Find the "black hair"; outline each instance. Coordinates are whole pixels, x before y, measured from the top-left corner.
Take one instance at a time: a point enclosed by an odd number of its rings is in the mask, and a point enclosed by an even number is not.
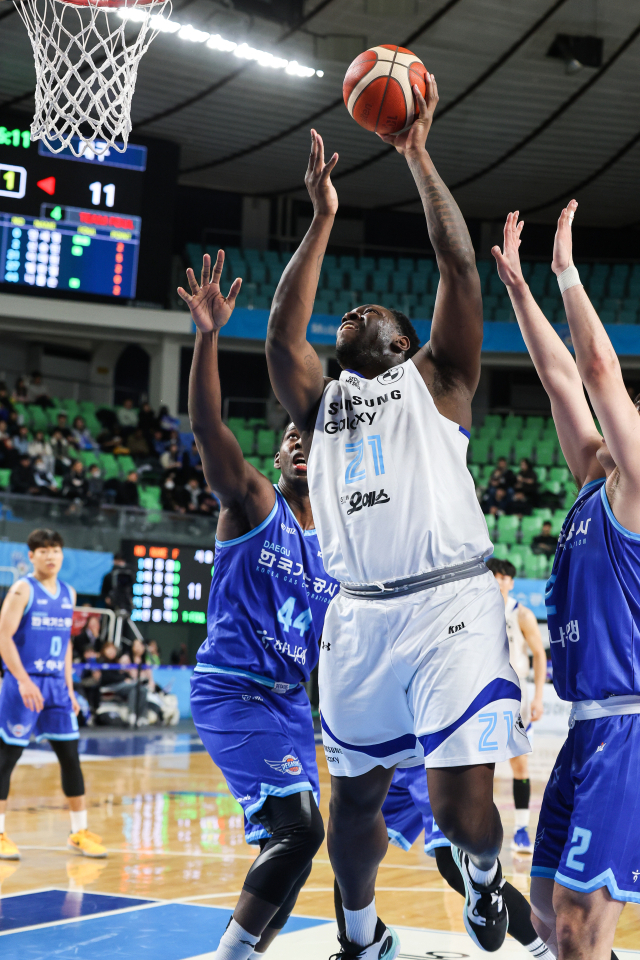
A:
[[[51,529],[41,528],[31,532],[27,540],[28,549],[32,552],[39,548],[54,546],[58,546],[62,548],[64,544],[62,536],[58,532]]]
[[[389,309],[394,318],[401,334],[409,339],[410,343],[409,349],[405,353],[406,360],[411,357],[417,352],[420,347],[420,339],[411,321],[405,314],[398,310],[394,309]]]
[[[552,524],[551,520],[547,519],[545,519],[544,521],[543,519],[542,527],[544,527],[546,525],[552,526]]]
[[[288,420],[286,424],[281,433],[278,449],[280,448],[284,440],[287,433],[292,426],[295,428],[295,425],[292,420]]]
[[[486,563],[489,570],[494,574],[500,574],[508,577],[515,578],[516,574],[516,569],[512,562],[505,559],[499,559],[491,557]]]

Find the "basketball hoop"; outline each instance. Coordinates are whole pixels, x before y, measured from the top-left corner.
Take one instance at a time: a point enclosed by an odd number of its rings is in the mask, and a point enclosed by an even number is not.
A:
[[[58,153],[68,148],[77,156],[82,156],[89,146],[96,156],[111,148],[120,153],[125,152],[131,127],[130,112],[140,59],[165,22],[162,15],[167,6],[171,12],[171,0],[15,0],[15,5],[28,31],[34,54],[36,73],[35,109],[30,138],[42,140],[51,152]]]

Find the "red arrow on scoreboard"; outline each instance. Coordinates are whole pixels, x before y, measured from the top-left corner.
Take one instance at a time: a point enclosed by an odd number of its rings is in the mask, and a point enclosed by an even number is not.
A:
[[[56,180],[54,176],[50,176],[37,182],[37,186],[46,193],[51,196],[55,193],[56,184]]]

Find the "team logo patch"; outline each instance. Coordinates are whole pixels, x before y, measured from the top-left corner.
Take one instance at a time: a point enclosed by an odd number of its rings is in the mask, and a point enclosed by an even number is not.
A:
[[[7,723],[10,731],[15,737],[20,738],[24,738],[28,734],[29,728],[21,724],[12,725]]]
[[[302,766],[298,758],[292,755],[287,755],[280,761],[276,761],[264,760],[272,769],[282,773],[287,773],[293,776],[296,776],[302,773]]]
[[[395,382],[402,378],[404,374],[404,370],[402,366],[394,366],[381,375],[377,377],[378,382],[383,385],[387,385]]]

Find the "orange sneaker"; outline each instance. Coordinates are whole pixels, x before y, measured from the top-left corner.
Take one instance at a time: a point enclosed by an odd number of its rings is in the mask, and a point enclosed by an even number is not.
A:
[[[4,833],[0,835],[0,860],[20,860],[20,851],[12,840]]]
[[[105,858],[107,855],[107,850],[102,844],[93,839],[96,835],[92,835],[89,831],[85,829],[69,835],[67,845],[84,856],[94,858]]]

